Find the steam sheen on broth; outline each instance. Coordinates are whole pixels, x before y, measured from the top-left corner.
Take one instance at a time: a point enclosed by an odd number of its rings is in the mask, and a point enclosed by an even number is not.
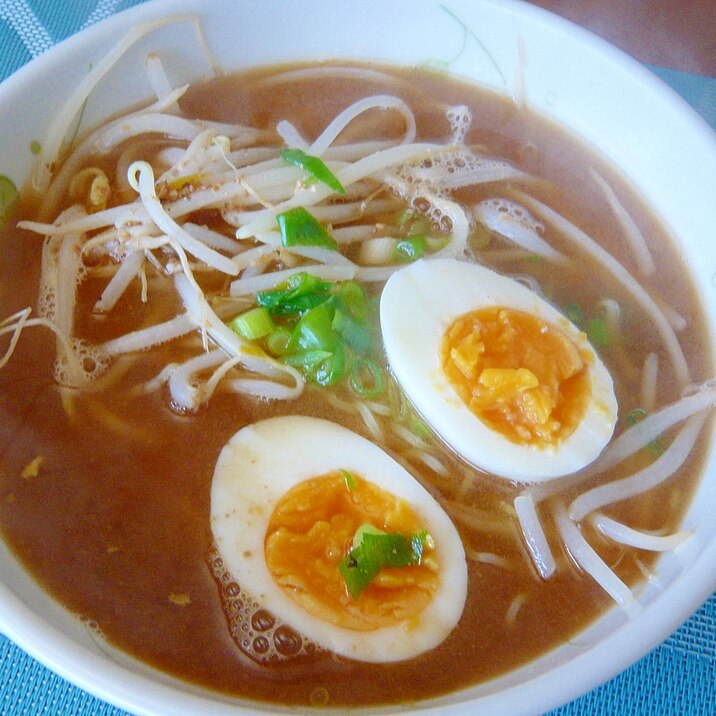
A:
[[[678,526],[699,473],[703,420],[714,399],[711,358],[700,339],[705,323],[678,253],[638,194],[585,146],[511,100],[427,70],[324,64],[269,68],[214,78],[183,91],[159,88],[157,103],[84,135],[50,171],[35,174],[42,191],[27,190],[17,227],[7,226],[1,239],[0,338],[9,343],[0,364],[0,528],[7,543],[48,592],[97,629],[110,644],[176,677],[228,694],[289,704],[358,705],[414,701],[448,693],[504,673],[565,642],[615,604],[630,613],[639,608],[638,593],[658,554],[689,538]],[[435,643],[378,664],[333,654],[321,627],[318,647],[295,623],[283,623],[265,607],[257,586],[237,579],[214,525],[235,508],[213,503],[212,480],[223,447],[261,425],[295,425],[296,415],[328,420],[367,439],[428,492],[458,532],[466,568],[464,605],[450,605],[455,621]],[[394,317],[381,297],[384,284],[475,264],[510,294],[530,290],[529,306],[548,305],[535,331],[562,330],[553,343],[567,347],[526,366],[531,344],[509,366],[490,348],[476,350],[473,367],[497,428],[507,420],[517,433],[464,455],[450,435],[477,416],[450,418],[445,432],[431,410],[445,399],[429,371],[412,392],[403,371],[418,355],[386,332],[391,319],[407,335],[435,318],[441,334],[457,316],[439,313],[445,294],[461,295],[452,272],[445,286],[424,280],[425,303],[403,294],[409,315]],[[545,383],[535,364],[559,360],[571,349],[575,356],[568,376],[604,363],[597,447],[566,469],[535,468],[544,455],[560,455],[568,436],[531,446],[529,435],[552,418],[547,393],[527,393]],[[486,334],[522,330],[532,319],[515,317],[502,300],[480,315]],[[416,566],[392,567],[366,590],[391,589]],[[329,468],[352,486],[347,447],[344,462]],[[510,460],[521,439],[534,461]],[[287,460],[301,473],[302,450],[292,445]],[[277,214],[302,223],[300,230],[282,227]],[[436,529],[436,565],[445,561]],[[153,59],[154,85],[163,70]],[[513,465],[530,464],[529,476]]]

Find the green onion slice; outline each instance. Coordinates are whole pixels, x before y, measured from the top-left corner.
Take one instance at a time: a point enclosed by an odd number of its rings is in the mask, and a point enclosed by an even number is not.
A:
[[[330,357],[314,367],[312,371],[308,373],[307,377],[318,385],[325,386],[331,385],[339,380],[344,376],[346,368],[346,361],[345,352],[342,346],[338,346],[333,352]]]
[[[407,238],[420,237],[425,237],[429,235],[432,229],[431,221],[426,217],[420,217],[413,219],[409,226],[407,233]]]
[[[368,299],[364,287],[360,284],[354,281],[346,281],[339,284],[335,293],[336,301],[354,318],[362,321],[367,318],[369,311]]]
[[[6,175],[0,175],[0,225],[5,223],[9,218],[19,198],[19,193],[14,183]]]
[[[410,238],[399,240],[395,247],[395,256],[398,261],[405,262],[409,262],[417,260],[424,254],[426,247],[426,241],[424,236],[415,236]]]
[[[346,469],[340,468],[340,471],[344,478],[347,490],[351,491],[357,487],[357,481],[354,475]]]
[[[417,565],[421,563],[425,546],[429,538],[426,530],[418,534],[406,536],[396,533],[386,533],[369,524],[363,524],[357,531],[353,541],[353,547],[339,565],[339,570],[345,581],[348,591],[353,599],[357,599],[376,577],[383,568]]]
[[[342,378],[345,372],[345,353],[339,345],[333,352],[318,349],[295,352],[283,357],[283,362],[301,370],[306,380],[325,387],[334,383]]]
[[[581,326],[584,321],[584,314],[580,305],[575,303],[566,305],[564,308],[564,313],[568,320],[577,326]]]
[[[411,432],[423,440],[427,440],[434,436],[427,423],[417,415],[411,414],[409,418],[409,428]]]
[[[282,359],[285,363],[301,369],[305,378],[310,381],[322,386],[327,386],[342,378],[345,373],[346,359],[344,347],[340,337],[334,330],[332,326],[333,311],[327,303],[323,303],[303,315],[294,328],[287,347],[287,352]]]
[[[287,149],[281,150],[281,156],[283,160],[307,171],[313,178],[325,184],[332,189],[340,194],[345,194],[345,189],[338,179],[325,164],[320,158],[309,155],[299,149]]]
[[[585,331],[589,341],[594,347],[601,348],[605,348],[610,346],[611,342],[605,319],[597,318],[588,320],[585,327]]]
[[[283,357],[283,361],[288,364],[301,369],[306,380],[325,387],[334,383],[342,378],[345,372],[345,352],[340,344],[332,351],[317,349],[296,352]]]
[[[283,246],[316,246],[336,250],[338,245],[325,228],[306,208],[298,206],[278,214],[276,218],[280,232]]]
[[[353,389],[359,396],[369,399],[374,399],[383,393],[385,387],[383,373],[379,365],[373,361],[368,359],[359,359],[354,362],[351,369],[350,381]]]
[[[265,349],[287,364],[300,369],[307,381],[326,386],[345,376],[347,367],[353,364],[357,355],[363,357],[371,354],[375,347],[375,328],[372,319],[377,308],[368,298],[362,286],[352,281],[336,283],[326,282],[307,272],[298,272],[279,284],[275,289],[257,293],[257,302],[268,320],[259,337],[265,338]],[[367,375],[353,379],[370,395],[379,388],[382,393],[382,375],[378,367],[367,368],[357,369]],[[250,334],[258,336],[259,330],[255,328]],[[278,325],[273,323],[272,318],[276,319]]]
[[[287,330],[289,329],[278,327],[266,337],[266,349],[274,356],[283,356],[287,351],[291,336],[291,331]]]
[[[321,349],[331,351],[340,343],[340,339],[334,330],[332,324],[333,313],[327,303],[322,303],[304,314],[295,326],[288,348],[294,350]]]
[[[309,371],[313,370],[322,363],[332,357],[332,352],[320,348],[293,352],[285,356],[283,360],[286,364]]]
[[[364,355],[370,352],[374,342],[373,330],[370,324],[353,319],[351,316],[336,307],[332,323],[332,326],[335,332],[342,338],[344,342],[359,354]]]
[[[301,314],[327,301],[330,297],[333,284],[329,282],[324,282],[308,272],[300,272],[292,275],[274,289],[257,293],[257,301],[259,305],[265,307],[272,316],[283,315]]]
[[[647,411],[642,408],[635,408],[628,413],[626,417],[626,421],[629,426],[632,426],[644,420],[647,416]]]
[[[256,340],[264,337],[270,334],[276,328],[267,309],[263,307],[257,307],[235,317],[229,324],[234,331],[243,337],[249,340]]]

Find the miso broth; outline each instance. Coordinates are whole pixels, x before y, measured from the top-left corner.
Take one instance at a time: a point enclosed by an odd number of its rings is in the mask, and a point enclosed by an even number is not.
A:
[[[386,436],[381,446],[399,459],[442,503],[461,534],[467,554],[469,580],[467,601],[459,625],[440,646],[408,661],[378,664],[356,662],[321,651],[265,666],[250,659],[233,638],[231,605],[249,585],[220,582],[209,519],[211,481],[219,451],[238,429],[269,416],[296,414],[321,416],[370,437],[371,432],[346,382],[326,387],[309,385],[296,400],[266,399],[219,390],[196,410],[177,410],[166,384],[155,390],[140,390],[169,364],[179,364],[202,351],[200,330],[146,350],[112,357],[106,370],[80,389],[62,387],[54,380],[55,337],[43,328],[26,328],[0,377],[0,525],[7,544],[47,591],[119,649],[177,678],[224,694],[291,705],[358,706],[413,702],[449,693],[503,674],[570,640],[615,603],[593,579],[573,563],[555,528],[551,500],[569,503],[585,487],[579,483],[537,505],[558,568],[547,580],[539,576],[521,535],[512,502],[526,486],[473,469],[436,437],[420,435],[446,473],[432,469],[389,425],[383,412],[373,414]],[[284,119],[311,142],[347,106],[368,95],[399,96],[414,112],[419,142],[447,142],[453,132],[444,108],[465,104],[473,117],[464,144],[505,161],[532,177],[529,181],[510,179],[457,188],[450,195],[468,212],[484,198],[531,195],[577,225],[633,273],[652,295],[686,320],[678,335],[694,384],[714,373],[705,340],[705,321],[682,260],[657,215],[607,163],[574,138],[509,99],[430,71],[358,66],[332,76],[328,65],[292,67],[277,67],[222,77],[192,87],[180,101],[182,116],[265,129],[277,154],[282,142],[272,131]],[[649,352],[658,355],[657,406],[677,401],[682,389],[652,322],[618,281],[542,219],[543,234],[559,251],[577,258],[567,268],[513,247],[472,219],[466,260],[477,261],[503,274],[521,277],[561,310],[577,306],[587,320],[600,318],[599,301],[611,299],[620,307],[620,335],[597,349],[613,379],[619,406],[618,436],[642,403],[642,369]],[[88,255],[74,313],[74,335],[95,346],[137,329],[172,319],[182,308],[172,280],[159,270],[169,260],[156,249],[159,268],[147,261],[144,277],[134,279],[114,309],[102,315],[93,310],[115,269],[113,255]],[[700,474],[703,437],[675,475],[648,493],[604,507],[604,512],[638,530],[674,533]],[[0,320],[38,302],[42,236],[8,227],[0,240]],[[109,154],[88,156],[81,166],[101,168],[113,187],[108,206],[137,198],[131,190],[117,186],[115,165],[189,143],[155,133],[123,142]],[[580,528],[594,548],[625,584],[637,589],[655,562],[655,554],[609,541],[585,520]],[[639,276],[621,226],[593,174],[603,177],[645,237],[657,269],[650,278]],[[338,136],[337,143],[395,140],[404,131],[401,115],[388,113],[383,136],[370,135],[378,124],[370,113],[359,118]],[[233,238],[234,230],[214,206],[191,213],[191,221]],[[597,475],[588,486],[634,472],[656,459],[647,446],[609,475]],[[225,293],[229,279],[198,270],[195,277],[208,296]],[[193,179],[160,197],[169,203],[194,192]],[[20,206],[18,218],[31,219],[43,209],[30,199]],[[382,281],[366,283],[368,298],[378,299]],[[49,221],[72,203],[65,192]],[[674,431],[661,436],[661,451],[667,450]],[[357,248],[346,253],[358,262]],[[386,382],[398,391],[386,369]]]

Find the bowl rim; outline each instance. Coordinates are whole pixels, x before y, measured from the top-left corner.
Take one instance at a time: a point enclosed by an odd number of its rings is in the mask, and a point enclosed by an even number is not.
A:
[[[532,678],[510,689],[512,696],[508,698],[501,692],[480,697],[480,707],[505,709],[512,714],[530,714],[566,703],[618,674],[659,643],[675,629],[716,590],[716,540],[712,539],[686,569],[674,579],[664,594],[628,624],[583,654],[560,667],[560,680],[556,682],[551,671]],[[151,679],[120,664],[112,663],[66,636],[64,632],[37,614],[4,584],[0,582],[0,628],[7,636],[44,665],[81,688],[116,706],[140,714],[155,714],[157,708],[177,708],[176,713],[227,713],[226,702],[213,696],[209,703],[200,695]],[[639,63],[621,51],[582,28],[539,7],[517,0],[478,0],[474,6],[514,12],[532,22],[546,24],[571,35],[609,63],[617,63],[656,100],[668,103],[677,117],[692,129],[703,141],[716,147],[716,137],[703,119],[677,95]],[[86,51],[90,44],[144,20],[178,12],[175,0],[150,0],[122,11],[65,39],[9,76],[0,87],[0,97],[21,93],[40,76],[50,73],[66,58]],[[469,702],[426,704],[424,712],[447,714],[463,713]],[[180,6],[195,6],[199,14],[227,4],[228,0],[206,3],[195,0],[182,0]],[[232,713],[254,713],[253,705],[231,705]],[[272,705],[259,704],[259,712],[265,713],[286,711]],[[679,603],[680,609],[667,608],[667,603]],[[642,635],[638,640],[633,635],[638,631]],[[154,692],[155,697],[148,698],[147,692]]]

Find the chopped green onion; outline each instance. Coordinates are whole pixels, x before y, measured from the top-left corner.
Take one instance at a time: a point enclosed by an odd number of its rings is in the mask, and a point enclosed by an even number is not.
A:
[[[610,343],[611,343],[606,323],[604,319],[597,318],[588,320],[585,327],[585,331],[592,346],[599,348],[609,347]]]
[[[340,471],[344,478],[345,483],[348,491],[354,490],[357,486],[357,481],[354,475],[347,470],[341,468]]]
[[[409,419],[409,428],[412,433],[422,439],[427,440],[433,436],[431,429],[425,421],[417,415],[413,413]]]
[[[271,354],[275,356],[283,356],[287,351],[291,336],[291,332],[287,329],[283,328],[277,328],[266,337],[266,347]]]
[[[357,529],[352,541],[351,550],[360,547],[365,534],[384,535],[388,533],[370,523],[362,523]]]
[[[333,315],[329,306],[323,303],[307,312],[303,315],[294,328],[291,339],[288,346],[289,350],[297,350],[320,349],[331,351],[341,342],[332,326]]]
[[[322,182],[332,189],[340,194],[345,194],[345,189],[338,179],[325,164],[320,158],[309,155],[299,149],[282,149],[281,156],[283,160],[307,171],[314,179]]]
[[[384,567],[403,567],[421,564],[424,548],[429,539],[428,533],[424,531],[416,535],[405,536],[397,533],[386,533],[366,523],[358,529],[353,541],[353,547],[339,565],[339,569],[345,581],[347,589],[353,599],[357,599]]]
[[[350,379],[351,385],[354,391],[363,398],[374,399],[383,393],[384,389],[384,381],[382,369],[374,361],[367,359],[361,359],[354,362],[351,371]]]
[[[397,242],[394,251],[396,260],[406,262],[418,259],[427,251],[434,252],[444,248],[449,242],[449,236],[431,236],[432,226],[430,219],[417,213],[412,209],[404,212],[398,219],[398,224],[401,234],[404,238]]]
[[[338,285],[335,295],[337,301],[341,305],[349,312],[351,316],[359,320],[365,320],[369,311],[367,295],[362,285],[354,281],[347,281]]]
[[[358,322],[336,307],[335,311],[332,326],[336,333],[354,350],[359,354],[363,355],[369,352],[373,345],[373,331],[371,326],[364,322]]]
[[[368,310],[370,314],[376,315],[379,313],[380,299],[380,295],[378,294],[370,297],[367,302]]]
[[[418,259],[425,253],[426,244],[425,237],[421,236],[417,236],[410,238],[401,240],[396,244],[395,251],[396,260],[404,262],[410,262]]]
[[[342,378],[345,372],[345,354],[343,348],[339,345],[332,351],[321,349],[314,349],[290,353],[282,358],[285,363],[301,369],[306,380],[321,386],[328,386]]]
[[[283,360],[287,364],[296,367],[304,369],[308,371],[312,370],[318,365],[332,357],[332,352],[327,350],[319,349],[310,349],[312,350],[296,351],[285,356]]]
[[[326,302],[304,314],[295,326],[287,347],[287,354],[282,358],[285,363],[301,368],[306,379],[323,386],[329,385],[342,378],[345,373],[345,351],[340,337],[333,329],[332,324],[333,312]]]
[[[331,356],[314,367],[314,369],[307,374],[308,379],[322,386],[327,386],[332,384],[341,379],[345,373],[345,366],[346,362],[344,348],[339,345],[334,350]]]
[[[19,198],[19,193],[14,183],[6,175],[0,175],[0,225],[5,223],[9,218]]]
[[[664,440],[661,436],[657,436],[656,438],[648,443],[647,447],[654,457],[660,457],[665,451],[667,447]]]
[[[626,417],[626,421],[629,426],[632,426],[644,420],[647,416],[647,412],[642,408],[635,408],[628,413]]]
[[[33,155],[38,155],[40,154],[42,150],[42,146],[40,142],[36,140],[32,140],[30,143],[30,150]]]
[[[285,315],[300,314],[317,306],[329,299],[333,283],[322,281],[310,273],[300,272],[292,275],[274,289],[257,293],[257,302],[262,306],[266,307],[271,315]]]
[[[283,357],[283,362],[301,370],[306,380],[325,387],[341,379],[345,372],[345,355],[342,347],[338,346],[333,352],[317,349],[292,353]]]
[[[335,250],[338,246],[337,242],[333,239],[323,225],[304,208],[299,206],[277,215],[276,219],[279,227],[283,246],[317,246]]]
[[[260,292],[256,296],[259,306],[278,321],[279,325],[271,324],[271,328],[264,334],[266,350],[287,364],[299,368],[307,381],[322,385],[329,385],[343,377],[356,355],[368,356],[374,348],[375,336],[373,321],[369,320],[377,310],[376,300],[368,298],[362,286],[352,281],[337,283],[325,282],[308,272],[300,272],[292,275],[272,290]]]
[[[584,314],[579,304],[570,304],[564,307],[564,312],[565,316],[574,324],[577,326],[581,326],[584,321]]]
[[[228,325],[237,333],[248,340],[255,340],[265,337],[274,331],[275,326],[267,309],[263,307],[257,307],[235,317]]]

